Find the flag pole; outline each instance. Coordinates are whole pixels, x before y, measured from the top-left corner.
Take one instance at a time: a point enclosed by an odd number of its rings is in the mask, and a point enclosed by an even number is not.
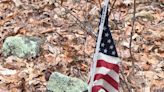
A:
[[[89,85],[89,92],[92,92],[92,88],[94,81],[94,76],[96,71],[97,59],[99,51],[101,40],[104,26],[106,15],[108,7],[109,0],[105,0],[105,1],[102,12],[101,18],[101,22],[99,28],[99,33],[96,45],[96,48],[95,53],[93,59],[93,66],[91,66],[91,79]]]

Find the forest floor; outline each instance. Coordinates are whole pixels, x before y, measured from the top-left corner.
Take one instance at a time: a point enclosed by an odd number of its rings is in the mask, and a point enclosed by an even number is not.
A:
[[[35,36],[39,37],[44,40],[44,41],[40,55],[36,58],[30,59],[24,59],[13,56],[5,57],[0,52],[0,92],[45,92],[46,90],[47,80],[51,72],[55,71],[72,77],[76,77],[81,79],[87,81],[90,65],[91,64],[95,47],[95,36],[88,33],[96,33],[98,29],[99,17],[99,13],[100,9],[99,5],[92,2],[87,2],[84,0],[69,0],[62,5],[56,2],[55,3],[51,2],[54,0],[0,0],[0,48],[2,48],[3,43],[5,39],[10,36],[21,35],[31,36]],[[120,86],[120,92],[128,92],[128,89],[134,92],[164,92],[164,12],[162,12],[164,7],[164,3],[162,0],[158,2],[146,0],[136,2],[136,18],[134,30],[132,45],[131,51],[132,49],[133,58],[131,58],[129,50],[130,37],[132,28],[133,8],[133,2],[130,0],[117,0],[111,13],[109,21],[110,21],[111,30],[116,46],[119,56],[122,62],[121,65],[121,70],[120,77],[121,81]],[[92,32],[86,32],[86,29],[90,29],[91,28]],[[114,0],[110,0],[111,5]]]

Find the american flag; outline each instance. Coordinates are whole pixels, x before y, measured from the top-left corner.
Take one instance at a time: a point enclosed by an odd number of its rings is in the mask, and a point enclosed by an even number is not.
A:
[[[96,67],[94,75],[91,74],[90,77],[94,77],[93,79],[93,83],[91,87],[92,91],[90,92],[118,92],[119,82],[119,66],[120,58],[119,60],[118,56],[112,36],[110,32],[110,28],[108,26],[108,12],[106,12],[106,16],[103,28],[102,38],[101,39],[98,55],[96,56],[97,58]],[[101,16],[100,18],[100,24],[101,22]],[[101,10],[101,14],[102,16],[102,12]],[[93,72],[92,69],[91,70],[91,72]],[[94,61],[93,63],[95,63]],[[90,67],[92,68],[94,67]]]

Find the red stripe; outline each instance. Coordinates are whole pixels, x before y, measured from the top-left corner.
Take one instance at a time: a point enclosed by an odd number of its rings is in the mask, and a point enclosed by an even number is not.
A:
[[[104,79],[104,80],[110,84],[116,89],[118,90],[118,84],[113,78],[108,75],[98,74],[96,74],[94,80]]]
[[[92,88],[92,92],[97,92],[101,89],[103,89],[107,92],[110,92],[108,91],[104,88],[105,87],[98,85],[100,86],[93,86]]]
[[[105,61],[103,60],[98,60],[97,63],[97,67],[103,67],[114,70],[116,73],[119,73],[119,66],[117,64],[113,64]]]

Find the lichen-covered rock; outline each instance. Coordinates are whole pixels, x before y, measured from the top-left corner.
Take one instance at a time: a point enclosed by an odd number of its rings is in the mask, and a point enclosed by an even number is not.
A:
[[[35,57],[39,54],[40,50],[41,41],[40,39],[36,37],[22,36],[10,36],[12,37],[7,37],[4,42],[4,44],[3,42],[2,52],[4,56],[8,56],[12,55],[22,58],[28,58]]]
[[[83,92],[87,90],[87,84],[81,80],[76,78],[72,78],[64,75],[57,72],[53,72],[55,73],[52,73],[49,79],[47,89],[51,92]]]

